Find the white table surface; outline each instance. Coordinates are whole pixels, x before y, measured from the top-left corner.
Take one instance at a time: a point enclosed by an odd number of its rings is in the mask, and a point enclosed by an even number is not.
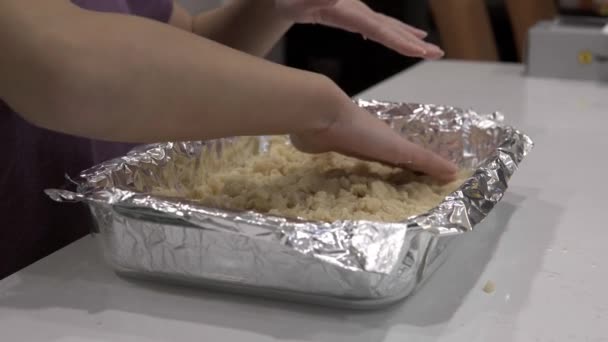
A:
[[[12,276],[0,281],[0,341],[279,341],[343,341],[356,342],[379,341],[608,341],[608,209],[606,177],[608,138],[602,136],[608,132],[608,87],[593,83],[524,78],[520,65],[467,63],[443,61],[422,64],[384,82],[364,93],[361,97],[456,105],[486,111],[501,110],[510,122],[531,135],[537,145],[513,178],[509,192],[493,212],[448,260],[418,292],[401,304],[386,310],[371,312],[351,312],[275,302],[190,289],[131,282],[118,277],[102,262],[94,238],[86,237]],[[489,294],[481,289],[488,280],[496,283],[496,292]]]

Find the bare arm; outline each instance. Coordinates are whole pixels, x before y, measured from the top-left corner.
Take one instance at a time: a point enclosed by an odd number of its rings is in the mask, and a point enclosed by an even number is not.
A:
[[[328,78],[274,64],[161,23],[131,16],[85,11],[65,0],[50,0],[34,2],[18,0],[1,0],[0,10],[0,97],[32,123],[52,130],[91,138],[138,143],[172,140],[196,140],[239,135],[292,134],[296,136],[297,146],[311,152],[335,151],[394,164],[400,164],[445,179],[455,178],[455,166],[401,138],[386,125],[358,108]]]
[[[0,44],[7,53],[0,54],[0,96],[29,120],[46,128],[72,134],[109,140],[139,142],[180,139],[201,139],[231,135],[243,135],[267,133],[284,133],[322,128],[333,120],[338,102],[344,101],[345,96],[329,81],[321,76],[273,64],[151,20],[115,14],[102,14],[82,10],[66,1],[54,0],[32,3],[15,0],[3,0],[0,6]]]

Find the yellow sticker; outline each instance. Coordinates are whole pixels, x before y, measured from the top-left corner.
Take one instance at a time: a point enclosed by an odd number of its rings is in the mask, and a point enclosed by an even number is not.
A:
[[[578,55],[578,60],[580,64],[587,65],[592,63],[593,61],[593,55],[590,51],[586,50],[585,51],[581,51]]]

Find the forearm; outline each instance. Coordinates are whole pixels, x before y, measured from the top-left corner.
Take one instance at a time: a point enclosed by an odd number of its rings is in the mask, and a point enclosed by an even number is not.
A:
[[[279,134],[323,129],[333,120],[332,113],[345,99],[335,86],[321,76],[276,65],[164,25],[147,20],[119,15],[90,13],[71,7],[40,15],[36,20],[23,19],[20,30],[0,32],[0,44],[15,53],[0,55],[0,96],[30,121],[50,129],[93,138],[140,143],[167,140],[204,139],[235,135]],[[44,25],[45,30],[35,30],[34,25]]]
[[[230,4],[198,15],[193,20],[192,28],[195,33],[236,49],[258,56],[265,56],[291,26],[293,22],[282,18],[277,11],[272,0],[233,0]]]

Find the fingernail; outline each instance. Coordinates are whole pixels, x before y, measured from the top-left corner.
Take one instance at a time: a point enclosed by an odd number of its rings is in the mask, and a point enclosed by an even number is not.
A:
[[[444,51],[442,50],[436,46],[431,44],[428,44],[426,48],[428,53],[427,56],[427,57],[434,58],[439,58],[443,56],[444,56]]]
[[[439,57],[443,57],[445,54],[445,52],[441,49],[437,49],[437,54],[438,52]]]
[[[426,49],[436,53],[442,53],[443,51],[437,46],[433,44],[427,44]]]

